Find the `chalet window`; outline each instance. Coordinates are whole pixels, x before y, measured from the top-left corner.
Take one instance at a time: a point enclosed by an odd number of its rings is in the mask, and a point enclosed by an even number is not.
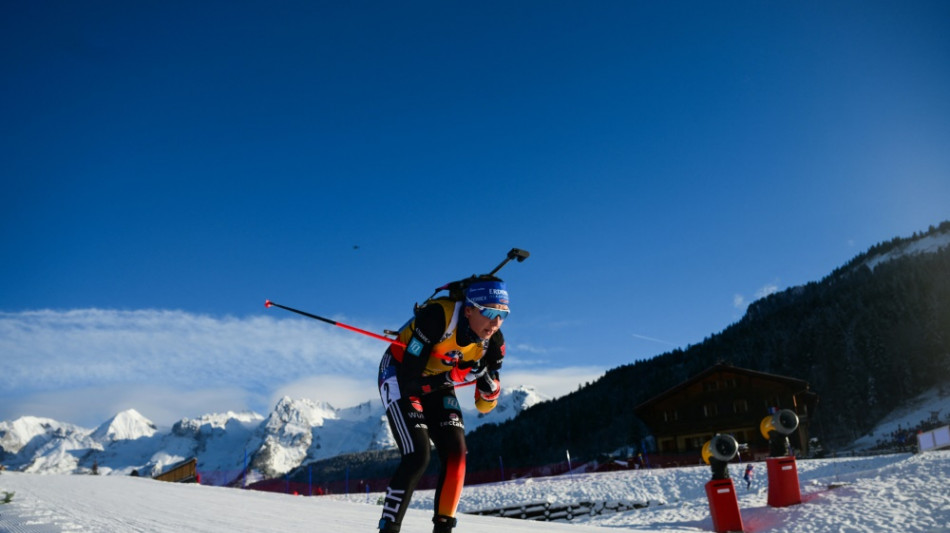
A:
[[[672,422],[678,420],[678,411],[674,409],[670,409],[672,410],[667,410],[663,412],[663,418],[664,422]]]
[[[738,414],[747,413],[749,410],[749,405],[747,400],[743,399],[738,399],[733,402],[733,413]]]
[[[703,405],[703,410],[704,414],[707,418],[712,417],[718,415],[718,408],[716,404],[712,403]]]

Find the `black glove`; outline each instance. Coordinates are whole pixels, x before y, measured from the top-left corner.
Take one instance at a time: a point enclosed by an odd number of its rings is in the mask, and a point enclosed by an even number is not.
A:
[[[489,374],[485,373],[478,378],[476,384],[476,396],[484,400],[489,402],[497,400],[501,392],[500,380],[496,374],[493,376]]]
[[[466,381],[473,381],[485,375],[488,371],[488,366],[484,358],[469,362],[463,361],[459,363],[459,368],[470,368],[469,374],[466,377]]]

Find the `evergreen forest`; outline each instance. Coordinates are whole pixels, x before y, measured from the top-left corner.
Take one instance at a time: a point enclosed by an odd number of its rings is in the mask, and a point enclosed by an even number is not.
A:
[[[563,460],[566,448],[578,457],[593,458],[600,454],[640,442],[649,433],[633,412],[634,407],[720,362],[743,368],[802,379],[820,396],[810,432],[831,449],[849,443],[872,428],[880,419],[916,395],[935,386],[950,388],[950,245],[934,253],[901,254],[897,253],[919,239],[950,234],[950,221],[921,234],[876,245],[820,281],[794,287],[753,302],[741,320],[698,344],[610,370],[601,379],[561,398],[535,405],[505,424],[482,426],[468,436],[469,469],[492,468],[500,455],[512,466],[528,466]],[[874,264],[871,260],[893,252],[896,258]]]

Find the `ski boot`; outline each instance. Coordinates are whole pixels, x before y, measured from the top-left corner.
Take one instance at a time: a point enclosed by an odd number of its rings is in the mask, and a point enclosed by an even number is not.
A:
[[[452,529],[457,525],[457,520],[453,517],[441,515],[436,515],[433,519],[434,526],[433,533],[452,533]]]

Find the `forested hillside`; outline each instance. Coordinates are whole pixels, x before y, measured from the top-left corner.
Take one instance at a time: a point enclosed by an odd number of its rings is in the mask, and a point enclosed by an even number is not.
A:
[[[510,466],[534,465],[563,460],[565,448],[575,456],[589,458],[641,440],[648,433],[633,412],[633,407],[681,382],[720,361],[745,368],[803,379],[821,396],[811,432],[832,448],[848,443],[873,426],[883,416],[917,394],[935,385],[950,384],[950,246],[925,253],[911,253],[915,244],[925,239],[938,241],[950,235],[950,221],[923,234],[879,244],[820,281],[788,289],[752,303],[742,320],[696,345],[611,370],[603,378],[567,396],[531,407],[509,423],[482,427],[469,436],[469,469],[493,468],[501,455]]]
[[[619,448],[640,443],[649,432],[633,412],[633,407],[705,370],[717,362],[806,380],[821,398],[811,424],[811,435],[820,438],[828,449],[846,445],[873,427],[883,416],[933,386],[950,386],[950,244],[950,221],[911,238],[897,238],[873,247],[819,281],[788,289],[752,303],[741,320],[698,344],[610,370],[600,379],[564,397],[534,405],[504,424],[482,426],[468,436],[468,472],[499,468],[499,456],[509,468],[536,466],[564,461],[566,449],[579,461],[586,461]],[[397,454],[377,453],[342,457],[314,464],[312,474],[322,479],[386,478],[396,466]],[[939,244],[916,254],[923,243]],[[300,468],[294,475],[303,478],[309,471]],[[428,472],[435,474],[435,459]]]

